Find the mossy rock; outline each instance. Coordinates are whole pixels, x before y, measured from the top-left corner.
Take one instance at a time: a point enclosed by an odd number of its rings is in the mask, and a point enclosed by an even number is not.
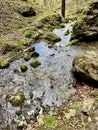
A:
[[[35,8],[34,10],[31,6],[27,5],[28,6],[22,6],[19,8],[18,9],[17,13],[18,11],[22,16],[27,17],[35,16],[36,15]]]
[[[94,84],[98,84],[98,56],[97,51],[93,52],[95,51],[90,51],[86,52],[86,53],[76,57],[75,58],[73,61],[73,70],[74,74],[78,80],[88,82],[86,83],[92,84],[90,83]]]
[[[6,100],[10,102],[13,106],[17,107],[23,104],[25,99],[24,93],[20,91],[19,91],[14,94],[10,94],[6,96]]]
[[[62,20],[60,15],[55,13],[51,13],[53,14],[49,14],[43,18],[38,22],[37,28],[40,28],[38,29],[42,28],[46,29],[47,27],[48,31],[50,30],[51,32],[55,27],[59,26],[59,25],[62,21]]]
[[[70,33],[69,29],[63,34],[65,35],[69,35]]]
[[[33,46],[32,46],[28,47],[28,48],[24,50],[23,55],[24,60],[28,61],[29,60],[31,59],[32,55],[32,54],[35,50],[35,47]]]
[[[24,60],[28,61],[29,60],[30,60],[32,56],[31,57],[31,53],[27,52],[26,51],[23,55]]]
[[[68,46],[69,46],[77,44],[78,40],[76,39],[70,41],[65,45]]]
[[[36,58],[37,57],[39,56],[39,53],[35,51],[33,52],[32,53],[32,57]]]
[[[73,32],[71,37],[72,41],[74,39],[78,39],[79,41],[88,42],[98,41],[98,30],[97,32],[98,28],[98,13],[96,11],[98,8],[97,9],[98,5],[98,2],[95,2],[91,4],[87,9],[82,11],[80,15],[77,17],[77,21],[73,26]]]
[[[34,68],[35,68],[39,66],[40,64],[41,66],[41,62],[37,59],[33,59],[33,61],[29,64]]]
[[[61,38],[55,34],[51,32],[48,32],[45,37],[46,41],[47,40],[50,44],[51,42],[55,44],[57,42],[61,41]]]
[[[0,69],[4,68],[9,66],[10,63],[8,59],[2,58],[0,58]]]
[[[27,64],[23,62],[23,63],[20,64],[20,68],[22,72],[24,72],[28,69]]]
[[[30,99],[32,99],[34,95],[32,91],[30,92],[29,93]]]
[[[46,16],[39,21],[44,24],[49,24],[53,26],[57,25],[61,22],[62,22],[61,16],[57,14],[51,14],[47,16]]]
[[[62,28],[66,27],[65,26],[65,23],[61,23],[60,26]]]

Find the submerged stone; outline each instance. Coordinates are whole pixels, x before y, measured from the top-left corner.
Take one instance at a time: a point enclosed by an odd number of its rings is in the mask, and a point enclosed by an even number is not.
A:
[[[24,72],[28,69],[27,64],[23,62],[23,63],[20,64],[20,68],[22,72]]]
[[[29,64],[34,68],[35,68],[39,66],[40,64],[41,66],[41,62],[37,59],[35,59]]]
[[[64,35],[67,35],[71,32],[68,30],[66,31],[65,31]]]

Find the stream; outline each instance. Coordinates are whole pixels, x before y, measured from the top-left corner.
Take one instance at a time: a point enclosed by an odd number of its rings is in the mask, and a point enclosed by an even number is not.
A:
[[[76,92],[75,88],[73,88],[73,85],[75,81],[73,77],[71,72],[72,68],[72,62],[75,56],[79,55],[80,54],[85,50],[86,46],[81,46],[83,47],[77,46],[66,46],[66,45],[70,40],[73,22],[70,21],[69,23],[65,24],[65,28],[55,29],[53,31],[55,34],[60,36],[62,40],[60,42],[56,43],[56,48],[49,48],[47,44],[43,42],[33,44],[34,47],[35,45],[35,49],[40,55],[38,58],[41,63],[42,64],[38,67],[34,69],[29,65],[31,60],[30,61],[26,61],[22,58],[18,60],[13,61],[10,65],[9,68],[4,69],[0,69],[0,130],[2,130],[5,128],[12,129],[16,130],[16,126],[15,123],[19,122],[21,120],[25,120],[25,115],[32,116],[34,112],[37,107],[41,107],[41,105],[45,105],[48,104],[52,110],[53,107],[60,106],[64,103],[66,103],[66,101],[70,95]],[[22,107],[13,107],[10,103],[6,101],[6,95],[10,93],[15,93],[18,91],[23,91],[25,95],[26,99]],[[25,73],[21,72],[19,64],[24,61],[28,64],[28,69]],[[22,110],[22,114],[18,116],[18,115],[14,114],[21,109]],[[30,99],[29,93],[33,91],[33,99]],[[64,37],[64,32],[69,29],[69,34],[65,36]],[[14,73],[14,69],[18,69],[20,73]]]

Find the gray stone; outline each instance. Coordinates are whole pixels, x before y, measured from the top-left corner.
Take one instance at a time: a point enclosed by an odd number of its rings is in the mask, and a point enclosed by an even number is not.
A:
[[[81,80],[85,81],[89,83],[97,83],[98,85],[98,56],[97,52],[91,51],[90,51],[85,54],[75,57],[75,58],[73,62],[73,71],[77,79],[78,78]]]

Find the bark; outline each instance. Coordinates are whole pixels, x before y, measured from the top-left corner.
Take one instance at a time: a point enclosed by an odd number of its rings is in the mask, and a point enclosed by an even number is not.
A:
[[[62,0],[61,13],[62,16],[65,17],[65,0]]]

